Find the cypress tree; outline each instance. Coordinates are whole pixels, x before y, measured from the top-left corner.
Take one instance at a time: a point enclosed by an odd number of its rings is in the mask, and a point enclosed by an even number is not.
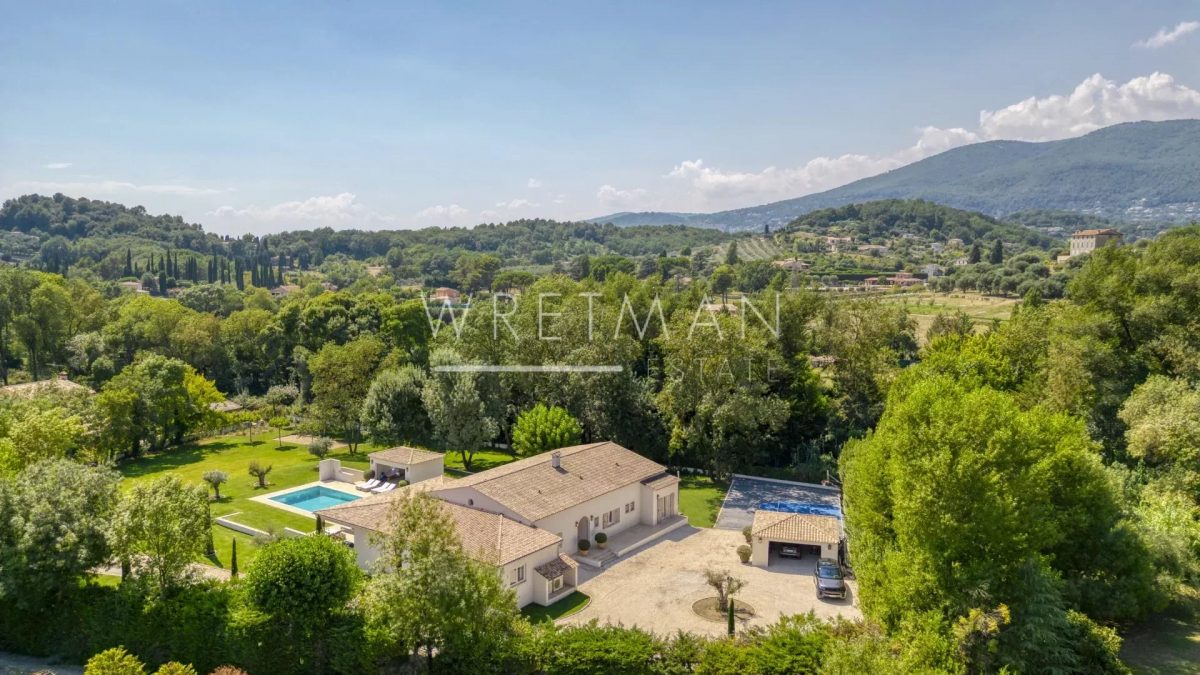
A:
[[[127,252],[125,264],[123,272],[123,276],[128,277],[133,276],[134,272],[131,249],[127,247]]]
[[[729,636],[733,636],[735,633],[735,603],[731,597],[728,602],[727,630]]]
[[[997,239],[994,244],[989,255],[989,263],[994,264],[999,264],[1003,262],[1003,249],[1001,240]]]
[[[237,578],[238,574],[237,549],[237,541],[235,537],[232,541],[231,548],[230,574],[232,578]]]

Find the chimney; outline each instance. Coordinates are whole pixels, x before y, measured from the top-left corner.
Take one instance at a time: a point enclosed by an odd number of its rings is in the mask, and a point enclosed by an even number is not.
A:
[[[561,465],[561,454],[558,450],[551,453],[550,462],[552,467],[558,469]]]

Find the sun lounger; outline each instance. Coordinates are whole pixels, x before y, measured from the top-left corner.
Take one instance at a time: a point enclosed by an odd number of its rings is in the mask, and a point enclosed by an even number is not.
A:
[[[393,483],[385,483],[371,490],[371,492],[379,494],[385,493],[394,490],[397,486]]]
[[[383,484],[383,481],[378,479],[373,479],[371,480],[355,484],[356,489],[363,491],[369,491]]]

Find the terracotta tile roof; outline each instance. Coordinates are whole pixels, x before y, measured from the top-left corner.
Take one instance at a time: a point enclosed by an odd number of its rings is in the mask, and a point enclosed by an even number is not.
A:
[[[759,510],[755,512],[752,528],[752,536],[760,536],[772,540],[783,540],[795,542],[813,542],[825,544],[837,543],[841,538],[841,530],[839,520],[833,516],[787,513]]]
[[[475,559],[492,564],[502,565],[561,542],[560,537],[547,531],[524,524],[502,515],[438,500],[450,516],[463,543],[464,550]],[[389,522],[389,514],[395,500],[412,491],[426,491],[451,482],[439,477],[400,488],[384,494],[374,495],[352,502],[316,511],[324,518],[331,521],[376,532],[386,532]]]
[[[534,568],[536,572],[545,578],[551,580],[561,576],[572,569],[577,569],[578,563],[565,554],[560,554],[557,558]]]
[[[9,385],[0,387],[0,395],[8,396],[25,399],[30,399],[58,392],[73,392],[77,391],[93,393],[89,387],[76,383],[64,378],[60,377],[52,379]]]
[[[679,482],[678,476],[663,472],[665,473],[642,480],[641,483],[651,489],[655,490],[675,484]]]
[[[428,491],[452,482],[443,476],[438,476],[430,479],[398,488],[384,494],[371,494],[361,499],[318,510],[316,513],[340,523],[363,528],[374,531],[380,531],[386,521],[393,500],[407,493]]]
[[[492,499],[531,522],[538,520],[594,498],[659,475],[665,472],[665,467],[611,441],[563,448],[507,464],[456,480],[452,488],[469,487]],[[560,459],[560,467],[552,466],[551,459],[556,452]]]
[[[533,526],[524,524],[499,514],[446,502],[441,502],[448,511],[454,521],[465,551],[474,558],[483,562],[499,565],[508,563],[551,546],[556,546],[562,541],[559,536]]]
[[[242,406],[234,401],[228,400],[208,404],[208,408],[216,412],[233,412],[242,409]]]
[[[404,446],[399,446],[375,452],[368,454],[373,459],[380,460],[388,464],[410,465],[441,458],[442,454]]]

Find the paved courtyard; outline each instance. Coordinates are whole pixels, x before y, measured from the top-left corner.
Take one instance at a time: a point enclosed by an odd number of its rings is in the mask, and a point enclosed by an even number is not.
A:
[[[814,485],[747,477],[743,476],[735,476],[731,483],[715,526],[722,529],[739,530],[752,524],[755,510],[764,502],[798,502],[840,508],[839,492],[835,489]]]
[[[723,569],[746,581],[747,585],[736,597],[750,604],[757,613],[742,626],[773,624],[780,616],[814,611],[819,617],[843,616],[854,619],[862,616],[856,605],[857,590],[853,581],[847,582],[850,590],[846,600],[818,600],[815,595],[812,574],[815,559],[775,561],[768,570],[741,564],[735,550],[745,540],[739,531],[697,528],[685,526],[599,570],[581,564],[579,590],[591,596],[591,603],[581,612],[563,619],[562,623],[578,624],[597,619],[601,622],[641,627],[659,634],[668,634],[680,629],[700,634],[724,635],[726,623],[709,621],[693,613],[691,606],[697,600],[715,595],[704,582],[703,571],[709,568]]]

